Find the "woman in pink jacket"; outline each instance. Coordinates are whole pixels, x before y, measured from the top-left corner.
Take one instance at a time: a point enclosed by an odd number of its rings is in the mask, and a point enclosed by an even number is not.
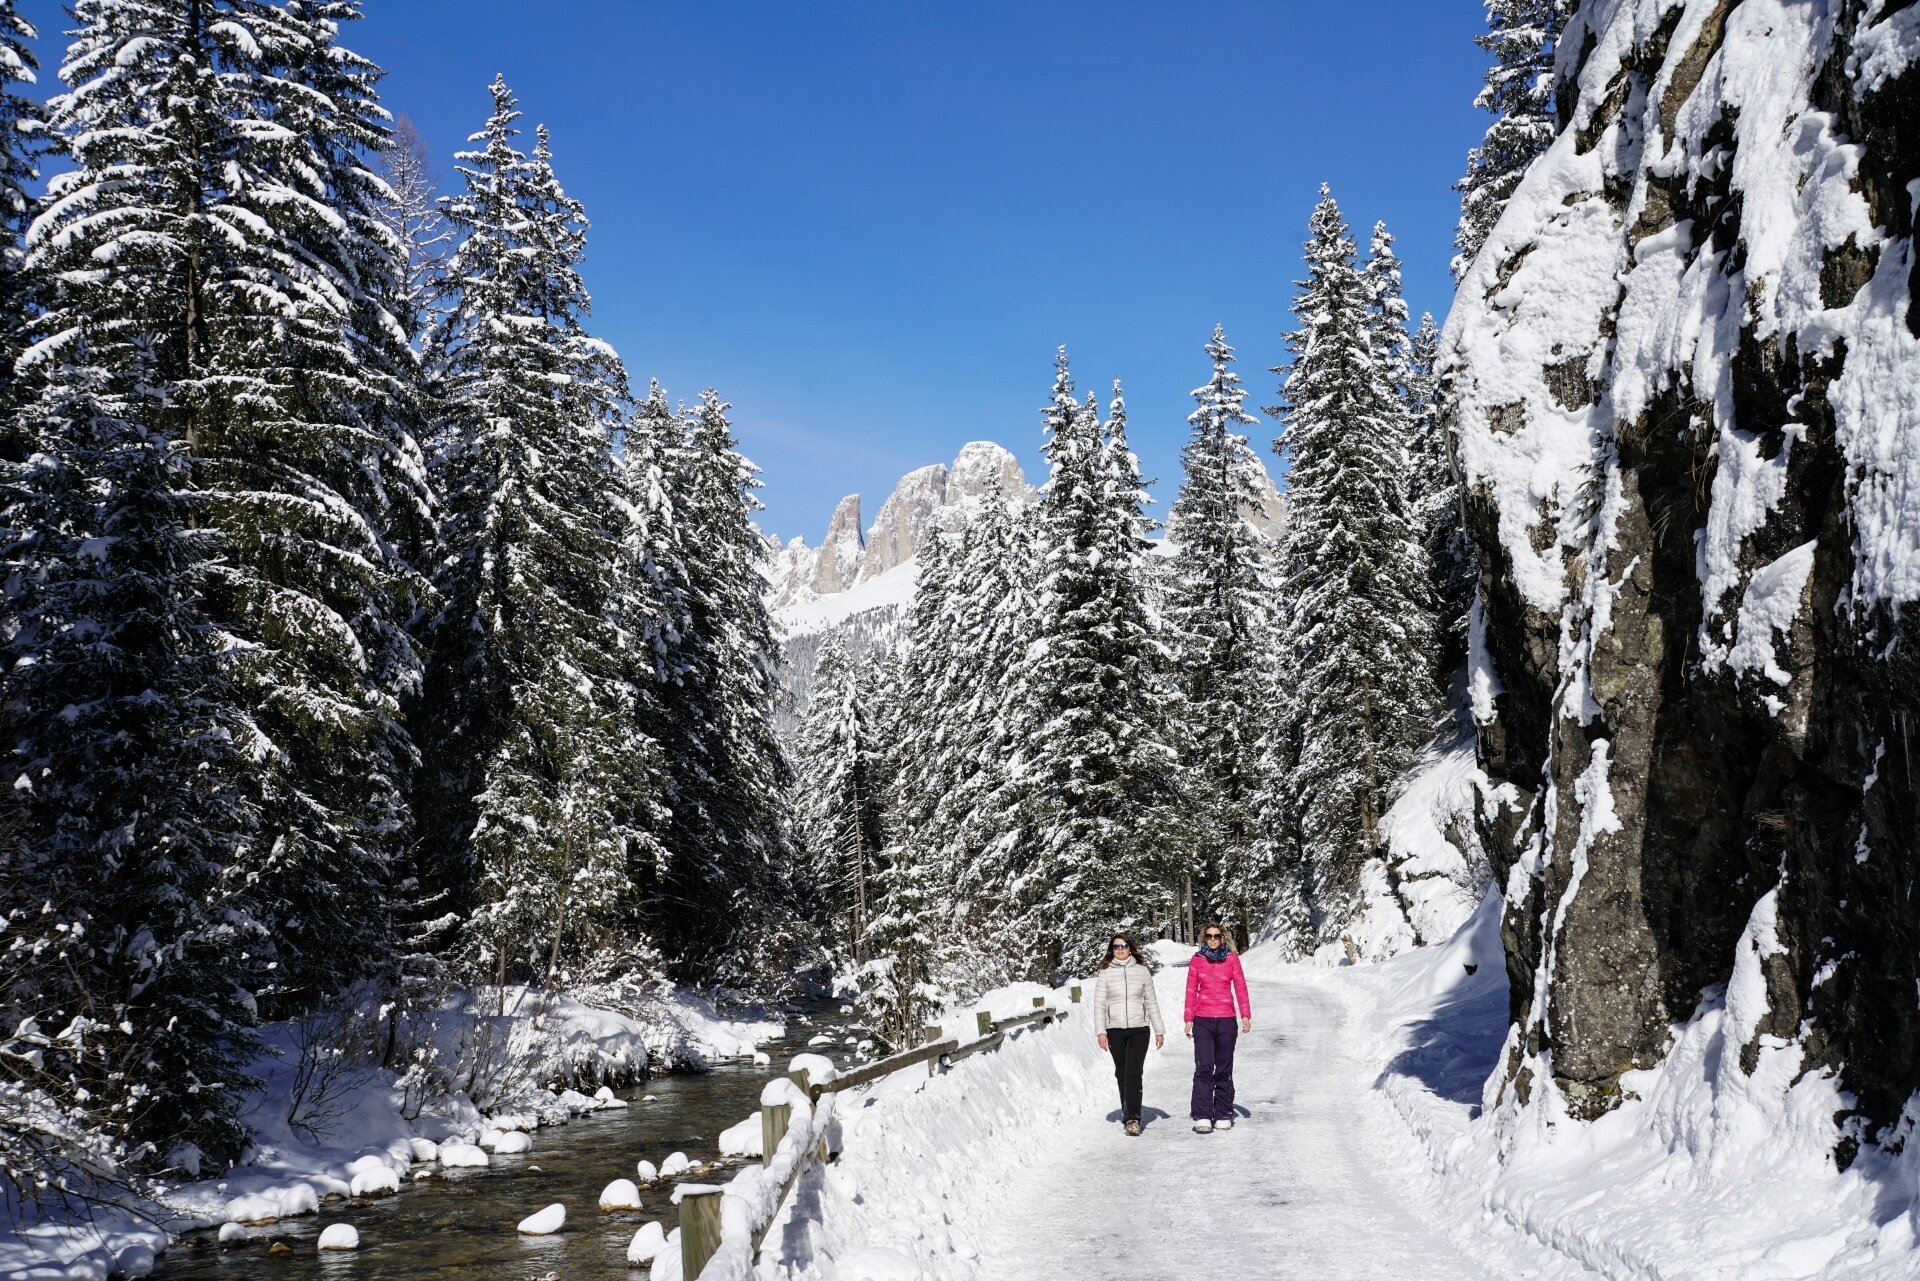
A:
[[[1187,974],[1184,1016],[1187,1037],[1195,1042],[1195,1067],[1191,1106],[1194,1132],[1201,1133],[1231,1129],[1234,1123],[1233,1057],[1238,1031],[1250,1031],[1251,1013],[1248,990],[1241,963],[1229,936],[1219,923],[1209,923],[1202,932],[1203,947],[1192,957]],[[1240,1019],[1236,1027],[1236,1000]]]

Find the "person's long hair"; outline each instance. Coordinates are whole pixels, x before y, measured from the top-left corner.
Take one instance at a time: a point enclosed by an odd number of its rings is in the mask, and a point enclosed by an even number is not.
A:
[[[1233,933],[1217,921],[1205,923],[1200,930],[1201,945],[1204,949],[1206,945],[1204,941],[1207,930],[1220,930],[1225,946],[1230,953],[1238,953]]]
[[[1131,935],[1123,931],[1117,931],[1110,934],[1109,940],[1097,968],[1103,970],[1113,963],[1114,958],[1112,947],[1113,941],[1125,941],[1129,947],[1129,956],[1136,960],[1144,966],[1148,965],[1147,958]]]

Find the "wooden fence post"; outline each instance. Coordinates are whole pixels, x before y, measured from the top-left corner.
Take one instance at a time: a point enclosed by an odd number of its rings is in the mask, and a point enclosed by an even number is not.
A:
[[[1072,1003],[1080,1003],[1082,999],[1082,986],[1077,984],[1070,987],[1070,999]]]
[[[772,1164],[776,1151],[789,1130],[791,1107],[787,1104],[762,1105],[761,1112],[763,1149],[762,1164],[767,1167]]]
[[[722,1188],[704,1187],[697,1190],[688,1186],[682,1190],[679,1211],[683,1276],[690,1281],[696,1281],[706,1264],[719,1249],[722,1237]]]
[[[1036,996],[1032,998],[1032,1004],[1036,1009],[1044,1007],[1047,998],[1044,996]]]
[[[994,1019],[989,1011],[979,1011],[975,1014],[978,1033],[981,1037],[991,1035],[994,1029]]]
[[[803,1095],[807,1097],[811,1104],[812,1098],[810,1091],[810,1072],[805,1068],[793,1071],[790,1075],[790,1079],[794,1081]]]

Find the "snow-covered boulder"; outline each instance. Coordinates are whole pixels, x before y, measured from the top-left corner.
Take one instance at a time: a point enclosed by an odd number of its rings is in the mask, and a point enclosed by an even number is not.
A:
[[[636,1165],[637,1178],[642,1183],[652,1183],[661,1177],[658,1167],[653,1163],[641,1158]]]
[[[694,1164],[685,1152],[677,1151],[668,1155],[659,1166],[658,1176],[662,1178],[670,1178],[694,1168]]]
[[[278,1187],[271,1187],[230,1199],[225,1208],[223,1219],[247,1223],[261,1223],[318,1212],[319,1196],[312,1184],[301,1181]]]
[[[356,1198],[378,1196],[399,1191],[399,1177],[392,1168],[384,1164],[380,1164],[352,1174],[350,1185],[350,1195]]]
[[[532,1150],[533,1142],[531,1135],[523,1131],[511,1131],[499,1136],[493,1145],[492,1151],[498,1155],[515,1155],[524,1154]]]
[[[410,1154],[413,1161],[423,1163],[432,1162],[438,1159],[438,1144],[426,1138],[414,1137],[409,1140]]]
[[[486,1151],[474,1144],[455,1141],[440,1144],[438,1148],[438,1158],[441,1165],[449,1168],[468,1167],[487,1167],[490,1163],[490,1159]]]
[[[764,1051],[755,1050],[752,1060],[755,1066],[770,1066],[772,1061],[770,1054]]]
[[[655,1221],[645,1224],[636,1232],[627,1249],[626,1259],[630,1264],[639,1265],[652,1262],[665,1249],[666,1235],[660,1222]]]
[[[519,1234],[536,1236],[549,1235],[558,1232],[564,1224],[566,1213],[564,1205],[560,1203],[553,1203],[520,1221],[517,1228]]]
[[[327,1226],[320,1234],[317,1243],[318,1250],[330,1252],[335,1251],[353,1251],[359,1247],[360,1237],[355,1227],[345,1223],[336,1223]]]
[[[639,1189],[632,1180],[618,1179],[609,1183],[602,1191],[599,1198],[599,1208],[606,1211],[625,1210],[638,1210],[642,1208]]]
[[[229,1221],[221,1225],[217,1233],[218,1242],[225,1245],[244,1243],[251,1239],[251,1234],[242,1223]]]
[[[723,1131],[718,1138],[720,1154],[728,1156],[761,1156],[763,1151],[763,1130],[760,1115],[756,1113]]]
[[[127,1278],[138,1278],[150,1275],[155,1270],[156,1256],[152,1247],[142,1242],[137,1242],[121,1248],[114,1256],[113,1270],[116,1276]]]

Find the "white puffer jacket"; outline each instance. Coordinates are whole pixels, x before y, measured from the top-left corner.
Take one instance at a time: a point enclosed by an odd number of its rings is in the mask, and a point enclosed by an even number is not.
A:
[[[1144,964],[1130,957],[1125,960],[1112,963],[1099,971],[1095,991],[1095,1012],[1097,1031],[1104,1032],[1112,1029],[1150,1026],[1156,1036],[1165,1035],[1152,976]]]

